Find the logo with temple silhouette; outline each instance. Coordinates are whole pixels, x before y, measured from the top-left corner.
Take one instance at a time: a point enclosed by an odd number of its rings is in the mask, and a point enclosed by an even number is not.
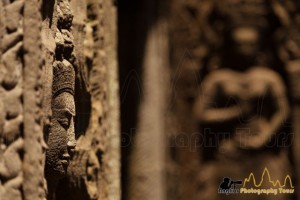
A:
[[[293,194],[295,191],[294,186],[292,182],[291,176],[287,174],[283,180],[274,179],[271,174],[267,167],[265,167],[263,171],[259,176],[255,176],[253,172],[250,173],[248,177],[244,178],[244,181],[240,180],[232,180],[228,177],[224,177],[220,185],[219,184],[218,193],[221,194],[227,194],[225,195],[234,194],[239,194],[237,193],[248,195],[246,194],[268,195],[289,194]]]

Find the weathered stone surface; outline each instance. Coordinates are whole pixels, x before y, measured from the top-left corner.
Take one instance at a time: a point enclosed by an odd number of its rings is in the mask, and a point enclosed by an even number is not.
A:
[[[298,33],[290,30],[298,26],[296,21],[298,6],[295,1],[237,1],[233,0],[217,1],[186,1],[174,0],[171,9],[170,32],[171,64],[173,85],[171,101],[168,132],[175,132],[169,136],[171,143],[170,153],[168,163],[170,167],[167,173],[170,180],[178,180],[169,182],[169,188],[168,199],[241,199],[244,195],[221,195],[216,192],[224,177],[229,177],[244,180],[250,173],[259,174],[267,167],[271,174],[276,174],[282,182],[287,174],[291,175],[298,167],[289,161],[291,154],[292,144],[290,139],[296,136],[297,125],[291,122],[291,117],[295,111],[291,102],[291,95],[295,98],[296,91],[291,92],[291,86],[295,91],[296,70],[292,63],[298,59],[298,44],[294,38]],[[281,194],[279,198],[284,199],[296,198],[294,194]],[[177,143],[179,138],[185,139],[183,143]],[[293,145],[298,146],[295,139]],[[249,198],[257,198],[250,195]]]
[[[0,199],[22,199],[22,193],[21,189],[23,184],[23,167],[24,139],[22,134],[23,120],[23,107],[22,103],[23,93],[23,84],[22,77],[24,65],[22,61],[23,57],[22,53],[23,47],[22,37],[23,23],[23,14],[22,10],[24,6],[24,1],[17,1],[13,2],[0,2],[0,9],[1,14],[0,25],[0,37],[1,39],[0,44],[1,48],[0,53],[0,95],[0,108],[1,112],[0,127],[1,125],[0,132]]]
[[[102,5],[102,2],[92,2],[98,7],[96,17],[88,16],[91,11],[87,1],[52,0],[51,1],[21,0],[12,1],[5,0],[0,2],[0,152],[0,199],[8,200],[15,199],[86,199],[118,199],[120,194],[119,176],[118,127],[118,112],[116,68],[116,35],[115,8],[113,4]],[[85,56],[85,37],[93,43],[91,56]],[[99,93],[92,93],[90,85],[100,89],[100,99],[91,101],[91,96],[96,97]],[[91,112],[92,105],[99,106],[105,108],[99,113]],[[110,23],[105,31],[100,23],[104,18],[104,14],[109,16],[104,23]],[[85,30],[86,26],[92,27],[92,37],[86,37]],[[101,81],[95,78],[92,82],[89,78],[92,73],[97,77],[102,77]],[[104,120],[91,121],[93,115]],[[76,197],[72,190],[84,193]],[[111,57],[104,56],[104,51],[110,51]],[[99,12],[103,7],[107,8],[107,13]],[[110,67],[110,77],[107,77],[106,69]],[[107,114],[110,107],[113,117]],[[98,38],[108,38],[104,40],[99,42]],[[108,91],[108,84],[114,87]],[[88,17],[92,22],[87,22]]]
[[[44,156],[45,144],[43,134],[42,118],[44,114],[42,108],[43,89],[42,80],[42,69],[44,57],[42,54],[41,28],[42,18],[40,11],[42,1],[36,0],[26,0],[24,7],[24,30],[24,37],[23,41],[24,49],[23,53],[24,57],[24,62],[23,84],[24,84],[23,91],[24,95],[22,100],[24,112],[24,122],[22,131],[24,136],[24,150],[23,173],[23,177],[22,198],[27,200],[32,199],[45,199],[45,183],[43,174],[44,170],[44,164],[45,154]]]
[[[6,16],[6,27],[9,32],[13,32],[17,30],[17,29],[21,27],[20,25],[23,23],[21,21],[22,17],[22,10],[24,7],[24,0],[17,0],[12,3],[8,4],[4,7],[4,9]]]
[[[299,104],[300,100],[300,40],[300,4],[294,0],[224,0],[220,1],[198,0],[174,0],[170,1],[148,0],[119,1],[107,0],[1,0],[0,5],[0,199],[56,200],[65,199],[79,200],[120,199],[122,194],[122,199],[187,199],[232,200],[245,198],[243,194],[226,195],[218,194],[218,190],[238,183],[228,185],[229,179],[244,180],[251,172],[257,177],[267,168],[270,176],[281,183],[290,178],[296,192],[291,194],[278,194],[278,198],[286,200],[299,198],[300,148]],[[273,182],[265,182],[262,187],[271,187]],[[247,198],[257,200],[257,195],[249,194]],[[261,196],[264,199],[274,199],[271,195]],[[117,5],[119,17],[117,23]]]

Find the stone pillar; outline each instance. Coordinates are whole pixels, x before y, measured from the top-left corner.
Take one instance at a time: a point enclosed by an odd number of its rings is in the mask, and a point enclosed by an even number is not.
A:
[[[139,113],[138,112],[139,119],[135,137],[132,139],[133,145],[130,161],[130,167],[129,174],[130,178],[129,185],[129,199],[155,199],[162,200],[166,198],[165,175],[165,155],[166,151],[165,140],[165,115],[167,104],[166,105],[168,82],[168,61],[167,28],[166,21],[162,19],[157,21],[150,29],[146,41],[145,57],[143,65],[143,73],[142,77],[143,83],[142,89],[143,93],[142,100]]]
[[[44,163],[45,155],[44,157],[45,144],[43,134],[43,124],[42,120],[44,115],[42,109],[43,90],[42,69],[44,57],[42,53],[41,28],[42,17],[40,12],[41,6],[41,1],[29,0],[31,1],[25,1],[24,9],[23,32],[24,30],[23,41],[24,70],[23,73],[23,85],[24,97],[23,95],[24,109],[24,154],[23,171],[24,175],[23,184],[24,199],[45,199],[45,183],[43,173],[44,175]]]

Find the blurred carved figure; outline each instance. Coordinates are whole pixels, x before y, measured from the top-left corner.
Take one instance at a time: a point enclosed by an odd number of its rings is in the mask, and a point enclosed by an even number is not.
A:
[[[215,48],[209,56],[205,66],[207,72],[204,76],[194,104],[194,114],[200,128],[200,133],[204,139],[204,145],[201,149],[202,167],[199,180],[203,186],[199,195],[205,199],[230,199],[241,198],[240,194],[233,197],[221,196],[212,191],[219,181],[227,176],[237,179],[244,179],[252,172],[259,177],[266,167],[278,180],[284,181],[286,175],[292,173],[292,165],[289,160],[290,135],[291,131],[286,125],[290,119],[290,109],[287,85],[285,78],[284,65],[273,45],[277,42],[276,36],[281,34],[281,28],[285,23],[285,11],[281,4],[275,1],[270,4],[265,0],[253,1],[242,1],[227,0],[220,2],[215,2],[210,11],[210,24],[205,24],[209,30],[215,32],[211,35],[203,28],[203,37],[209,37],[208,47]],[[281,199],[289,199],[294,194],[279,194]],[[256,197],[250,195],[251,199]],[[267,200],[273,197],[266,197]]]
[[[270,140],[273,135],[277,132],[288,116],[289,108],[284,85],[280,77],[273,71],[266,68],[258,67],[254,67],[244,73],[241,73],[226,69],[213,72],[203,81],[203,90],[198,100],[197,99],[195,109],[197,117],[202,123],[213,124],[221,124],[228,123],[234,125],[231,127],[235,130],[229,131],[236,135],[230,137],[230,141],[231,148],[258,149],[263,148]]]
[[[195,114],[200,124],[205,146],[203,148],[202,156],[205,161],[203,165],[203,169],[201,181],[210,183],[211,188],[208,188],[210,197],[214,196],[211,191],[215,181],[220,179],[224,176],[232,176],[236,178],[246,178],[248,174],[253,171],[259,174],[263,167],[268,167],[273,175],[274,173],[280,180],[284,180],[286,173],[290,173],[290,166],[285,148],[288,144],[279,142],[287,133],[281,134],[282,128],[289,116],[289,105],[287,100],[285,87],[280,77],[273,71],[266,68],[258,67],[254,67],[242,73],[227,69],[222,69],[214,71],[204,79],[201,92],[195,103]],[[282,199],[288,196],[282,195]],[[208,141],[213,139],[212,144]],[[284,165],[284,172],[281,170]]]

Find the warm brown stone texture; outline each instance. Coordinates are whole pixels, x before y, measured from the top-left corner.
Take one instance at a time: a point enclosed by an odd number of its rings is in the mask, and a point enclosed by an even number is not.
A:
[[[22,199],[22,194],[21,189],[23,188],[25,181],[23,181],[27,171],[23,172],[22,168],[24,151],[28,148],[24,144],[24,138],[27,132],[22,130],[24,120],[28,120],[28,116],[32,114],[36,110],[30,110],[25,117],[24,112],[27,108],[22,106],[23,100],[27,94],[24,94],[23,85],[28,80],[23,80],[23,73],[28,73],[28,71],[24,69],[24,54],[22,53],[24,48],[23,34],[25,26],[23,8],[24,10],[24,1],[16,1],[12,2],[6,1],[0,1],[0,10],[1,14],[0,23],[1,46],[0,53],[1,58],[0,61],[0,94],[0,116],[0,141],[1,145],[0,156],[0,175],[1,179],[0,186],[0,197],[5,200],[12,199]],[[38,126],[35,121],[36,116],[32,116],[29,123],[33,122],[34,127],[33,128],[38,130]],[[34,86],[37,79],[33,78],[28,87]],[[36,105],[36,101],[32,101],[33,109]],[[36,66],[38,67],[39,60],[33,60],[38,63]]]
[[[23,199],[45,199],[45,186],[43,174],[44,170],[44,150],[45,146],[44,144],[42,123],[41,119],[43,115],[42,100],[43,96],[42,89],[42,71],[43,55],[36,52],[42,52],[41,39],[41,35],[36,33],[41,33],[41,12],[40,14],[41,1],[31,0],[25,1],[23,26],[24,34],[23,43],[24,41],[24,58],[23,89],[24,97],[23,95],[24,121],[24,156],[23,171],[24,175],[23,180]]]
[[[297,151],[291,152],[292,147],[291,140],[295,135],[293,146],[295,150],[299,147],[297,122],[291,122],[292,115],[298,116],[290,97],[297,99],[296,82],[298,69],[295,64],[299,56],[299,44],[294,37],[300,33],[295,30],[299,22],[299,6],[297,1],[272,1],[262,0],[252,1],[235,0],[213,1],[188,1],[174,0],[171,7],[170,33],[171,63],[173,85],[170,117],[169,132],[174,133],[170,137],[170,154],[168,164],[168,177],[169,182],[168,199],[258,199],[257,195],[222,195],[217,192],[224,177],[243,180],[253,172],[258,179],[266,166],[272,175],[283,182],[287,174],[292,176],[299,168],[297,160],[291,162],[292,155],[299,155]],[[294,194],[280,194],[276,196],[264,196],[265,199],[292,199],[296,198]],[[296,185],[298,180],[293,180]]]
[[[274,199],[287,200],[300,198],[300,122],[300,3],[295,0],[97,0],[0,0],[0,200],[128,200],[179,200]],[[218,189],[231,188],[234,184],[240,189],[239,181],[246,181],[252,187],[257,187],[249,181],[255,177],[259,181],[263,171],[265,180],[272,179],[278,185],[277,179],[282,185],[291,179],[295,194],[282,193],[277,195],[231,194],[219,194]],[[272,187],[272,182],[262,182],[262,187]],[[238,181],[233,184],[229,183],[230,179]]]
[[[10,1],[6,0],[0,2],[0,36],[1,40],[0,57],[0,175],[0,199],[7,200],[32,199],[120,199],[119,148],[118,86],[117,77],[116,38],[116,8],[113,2],[54,0],[47,1],[23,0]]]

